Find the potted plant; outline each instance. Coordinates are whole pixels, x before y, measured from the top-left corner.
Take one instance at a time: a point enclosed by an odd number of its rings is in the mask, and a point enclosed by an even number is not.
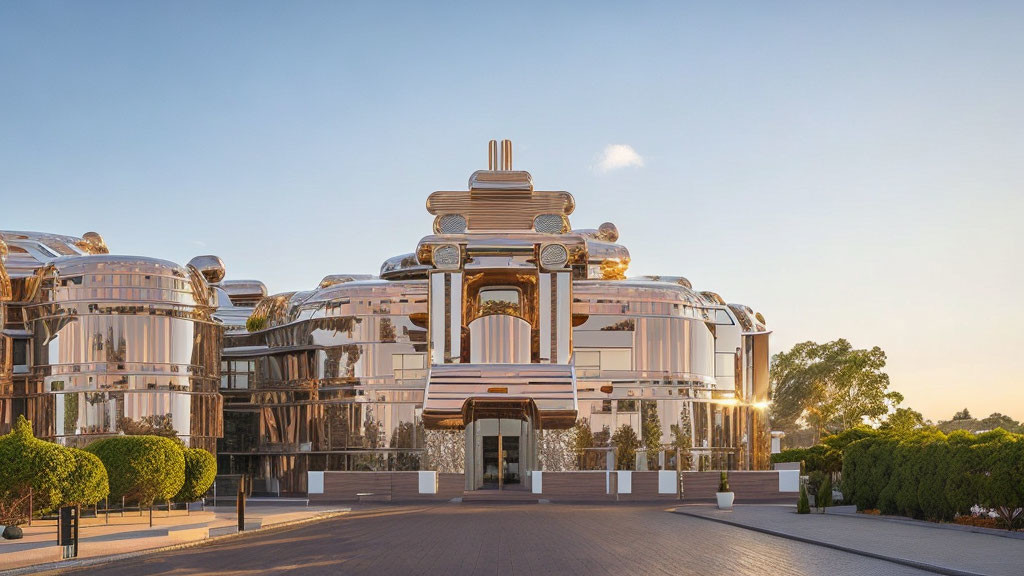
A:
[[[716,495],[718,509],[728,510],[732,509],[734,498],[734,494],[731,490],[728,481],[728,475],[727,471],[722,471],[721,475],[719,488]]]

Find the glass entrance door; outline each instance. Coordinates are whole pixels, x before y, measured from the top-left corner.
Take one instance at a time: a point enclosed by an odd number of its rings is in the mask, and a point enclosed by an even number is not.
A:
[[[502,470],[503,478],[502,484],[505,485],[513,484],[518,485],[520,482],[519,436],[502,436],[501,440],[503,455]]]
[[[484,487],[501,489],[510,484],[520,485],[520,471],[519,436],[498,436],[484,436],[482,446],[483,481]]]
[[[483,452],[482,456],[483,468],[483,483],[485,487],[492,488],[497,488],[500,482],[500,477],[499,473],[502,466],[499,449],[499,436],[483,436]]]
[[[530,471],[534,456],[533,436],[529,421],[504,418],[477,419],[466,425],[466,450],[465,454],[466,490],[473,490],[485,488],[499,489],[505,487],[530,488]]]

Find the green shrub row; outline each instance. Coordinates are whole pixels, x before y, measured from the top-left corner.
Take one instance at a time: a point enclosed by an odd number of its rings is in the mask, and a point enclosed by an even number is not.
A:
[[[191,502],[200,499],[213,483],[216,473],[216,461],[213,455],[203,449],[185,449],[178,440],[156,436],[117,436],[99,440],[80,450],[37,439],[33,436],[31,424],[21,416],[10,433],[0,437],[0,502],[12,503],[32,490],[34,512],[45,514],[65,505],[92,505],[108,497],[114,502],[124,498],[129,502],[150,505],[158,501]]]
[[[855,504],[859,510],[878,509],[884,514],[894,514],[937,521],[949,521],[959,514],[968,514],[975,505],[993,509],[1014,509],[1024,507],[1024,436],[997,430],[976,436],[959,430],[947,436],[936,430],[919,431],[904,435],[876,434],[851,443],[843,449],[842,490],[846,501]]]
[[[87,446],[86,450],[98,456],[110,474],[110,498],[116,501],[123,497],[128,501],[149,505],[157,501],[167,501],[177,494],[184,484],[185,466],[183,450],[180,444],[171,438],[144,435],[140,436],[119,436],[101,439]]]

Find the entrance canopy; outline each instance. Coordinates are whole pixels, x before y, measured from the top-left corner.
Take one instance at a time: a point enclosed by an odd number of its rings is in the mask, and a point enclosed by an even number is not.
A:
[[[572,365],[552,364],[447,364],[431,366],[423,406],[423,423],[427,429],[463,428],[467,423],[480,418],[513,418],[528,417],[544,428],[568,428],[574,424],[577,414],[577,393],[575,375]]]

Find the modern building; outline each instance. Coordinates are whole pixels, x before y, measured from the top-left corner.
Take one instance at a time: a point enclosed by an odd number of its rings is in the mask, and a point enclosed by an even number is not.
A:
[[[424,470],[464,473],[466,489],[515,484],[529,488],[533,471],[605,466],[601,452],[614,434],[620,445],[634,434],[642,447],[634,463],[637,468],[672,466],[678,446],[692,469],[765,469],[768,465],[768,331],[763,317],[744,305],[728,304],[714,292],[696,291],[683,276],[625,277],[631,258],[612,223],[593,229],[572,229],[573,196],[566,192],[535,190],[530,173],[512,169],[512,144],[490,142],[487,169],[472,173],[467,190],[433,192],[426,201],[434,228],[411,252],[385,260],[378,275],[329,274],[312,290],[269,295],[260,281],[224,281],[224,265],[215,257],[198,257],[185,267],[149,259],[108,256],[97,234],[78,238],[6,232],[8,288],[4,338],[10,359],[12,340],[33,352],[8,360],[0,411],[0,427],[20,413],[37,415],[37,432],[68,442],[87,436],[163,426],[204,446],[216,438],[220,473],[250,473],[268,493],[304,493],[307,471]]]
[[[221,327],[213,316],[217,303],[207,280],[198,269],[152,258],[110,255],[100,235],[88,232],[82,238],[29,232],[0,232],[0,296],[6,306],[0,349],[4,350],[0,383],[0,433],[7,432],[19,414],[31,419],[36,435],[70,445],[82,445],[104,435],[152,433],[177,436],[191,446],[215,450],[217,438],[221,436],[221,397],[218,391]]]

